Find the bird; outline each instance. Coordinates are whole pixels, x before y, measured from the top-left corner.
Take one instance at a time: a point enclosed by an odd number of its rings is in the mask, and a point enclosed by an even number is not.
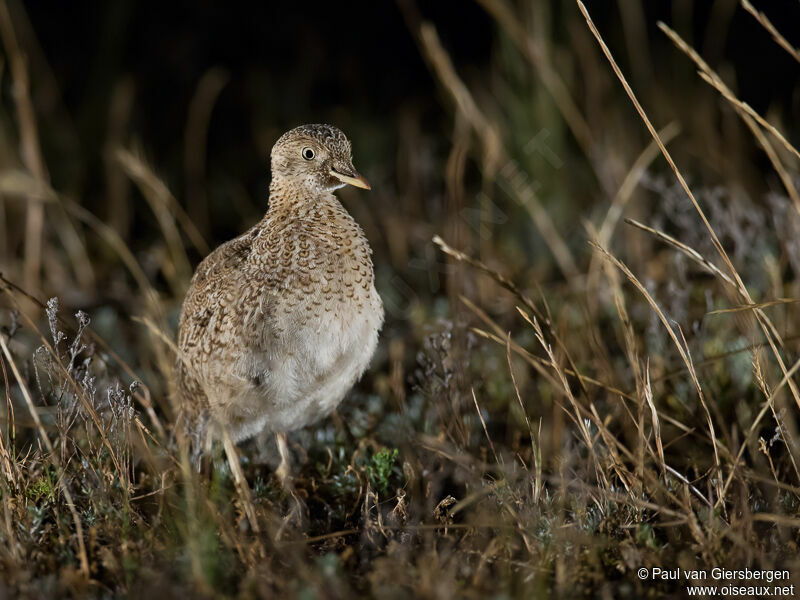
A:
[[[383,302],[376,290],[371,248],[363,230],[332,192],[346,185],[371,190],[369,182],[353,167],[351,142],[339,128],[325,124],[307,124],[289,130],[276,141],[270,153],[271,177],[266,215],[246,232],[214,249],[196,268],[183,301],[179,318],[177,374],[182,416],[194,445],[193,456],[202,456],[218,438],[238,443],[259,434],[274,434],[281,460],[275,472],[282,483],[290,480],[291,466],[286,434],[324,418],[337,407],[368,366],[377,347],[384,318]]]

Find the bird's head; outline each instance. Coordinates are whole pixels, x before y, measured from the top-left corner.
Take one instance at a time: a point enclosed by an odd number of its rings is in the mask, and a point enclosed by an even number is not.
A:
[[[273,147],[271,153],[271,166],[273,179],[281,179],[309,188],[313,191],[330,191],[348,184],[365,189],[371,189],[367,180],[357,172],[352,163],[351,144],[347,138],[338,128],[324,124],[310,124],[296,127],[280,137]]]

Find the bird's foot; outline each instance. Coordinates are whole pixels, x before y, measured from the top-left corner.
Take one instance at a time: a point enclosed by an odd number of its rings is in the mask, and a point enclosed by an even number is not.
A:
[[[285,434],[276,434],[276,441],[281,458],[281,462],[274,472],[284,490],[286,491],[289,497],[288,501],[289,503],[288,510],[276,535],[276,540],[280,539],[289,527],[300,529],[304,528],[308,519],[308,512],[306,504],[295,488],[290,465],[290,455],[286,439]]]
[[[284,519],[284,523],[291,525],[299,529],[305,528],[308,520],[308,509],[306,504],[302,497],[294,490],[290,494],[288,511]]]
[[[299,493],[294,488],[290,478],[287,482],[282,482],[283,487],[288,493],[286,512],[276,533],[274,538],[276,542],[282,540],[289,531],[301,532],[305,530],[308,523],[309,515],[307,505]],[[291,487],[286,486],[288,481]]]

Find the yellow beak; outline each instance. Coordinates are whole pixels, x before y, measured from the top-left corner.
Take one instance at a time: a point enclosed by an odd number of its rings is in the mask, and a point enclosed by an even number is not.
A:
[[[329,174],[345,183],[363,189],[370,190],[371,187],[367,180],[362,176],[358,174],[355,176],[350,176],[343,174],[331,169]]]

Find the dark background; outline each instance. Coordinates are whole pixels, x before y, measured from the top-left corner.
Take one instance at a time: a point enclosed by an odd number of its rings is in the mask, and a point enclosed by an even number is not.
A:
[[[283,131],[301,122],[329,121],[338,124],[354,138],[366,137],[365,129],[379,129],[390,144],[395,134],[397,113],[410,107],[421,115],[423,126],[446,138],[451,126],[439,89],[421,56],[407,23],[415,15],[433,22],[463,77],[477,76],[490,65],[495,31],[491,17],[476,3],[464,1],[406,2],[191,2],[158,3],[126,0],[107,3],[29,2],[24,6],[74,125],[74,138],[45,139],[45,152],[68,160],[46,162],[81,170],[77,179],[73,171],[54,169],[54,186],[82,183],[84,190],[73,190],[91,204],[102,203],[102,170],[100,164],[110,100],[115,86],[126,77],[133,81],[135,102],[131,117],[132,138],[139,139],[159,171],[181,196],[181,166],[188,105],[204,72],[215,66],[226,70],[229,79],[214,106],[209,127],[207,164],[211,178],[217,172],[242,183],[253,198],[263,197],[268,176],[266,161],[270,145]],[[750,16],[730,2],[644,2],[655,77],[662,80],[674,77],[669,59],[675,51],[654,23],[662,19],[691,40],[713,67],[723,63],[732,65],[741,97],[762,113],[771,107],[796,115],[800,102],[795,94],[798,66]],[[762,2],[760,7],[793,43],[799,42],[800,2]],[[588,7],[609,41],[622,48],[619,18],[627,3],[589,2]],[[553,3],[551,13],[554,33],[565,45],[571,43],[564,16],[573,17],[577,9],[573,2]],[[356,161],[369,176],[373,160],[356,144]],[[712,16],[730,21],[730,27],[708,28]],[[220,231],[211,237],[221,238],[230,232]],[[617,52],[624,69],[627,57]]]

